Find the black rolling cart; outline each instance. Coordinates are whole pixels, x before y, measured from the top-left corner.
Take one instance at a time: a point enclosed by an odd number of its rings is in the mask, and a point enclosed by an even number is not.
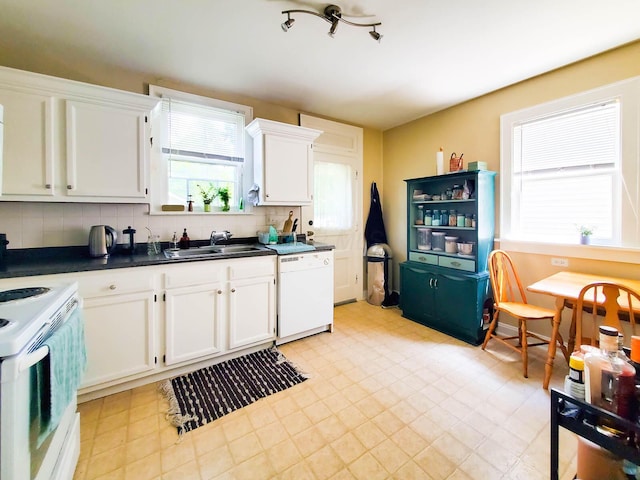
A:
[[[550,476],[551,480],[558,480],[559,446],[559,428],[562,427],[594,443],[620,457],[640,465],[640,450],[636,445],[640,445],[640,425],[625,419],[607,411],[576,399],[556,389],[551,389],[551,455]],[[612,435],[603,425],[612,425],[616,429],[627,433],[621,437]]]

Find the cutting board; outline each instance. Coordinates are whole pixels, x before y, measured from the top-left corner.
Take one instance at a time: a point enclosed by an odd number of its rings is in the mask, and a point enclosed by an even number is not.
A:
[[[293,221],[292,219],[293,215],[293,211],[291,211],[290,210],[288,219],[284,222],[283,233],[288,233],[292,232]]]

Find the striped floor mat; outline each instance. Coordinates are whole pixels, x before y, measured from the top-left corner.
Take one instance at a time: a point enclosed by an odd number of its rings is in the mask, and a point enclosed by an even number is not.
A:
[[[177,427],[180,435],[206,424],[229,413],[270,395],[286,389],[304,381],[306,377],[297,370],[276,348],[274,347],[223,362],[161,383],[160,389],[169,401],[168,419]]]

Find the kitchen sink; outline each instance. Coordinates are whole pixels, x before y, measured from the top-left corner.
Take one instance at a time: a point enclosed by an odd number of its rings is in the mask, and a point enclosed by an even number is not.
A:
[[[244,245],[240,244],[238,245],[231,245],[217,246],[209,247],[220,253],[224,254],[237,253],[245,252],[258,251],[262,250],[262,248],[251,245]]]
[[[165,257],[170,259],[191,258],[200,258],[213,257],[237,253],[241,253],[257,251],[261,251],[262,248],[253,245],[238,244],[234,245],[218,245],[210,246],[194,247],[187,249],[170,249],[164,250]]]

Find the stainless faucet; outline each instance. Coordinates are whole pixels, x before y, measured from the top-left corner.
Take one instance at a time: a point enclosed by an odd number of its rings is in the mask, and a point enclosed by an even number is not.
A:
[[[226,230],[224,231],[218,232],[216,231],[212,231],[210,237],[210,244],[211,246],[215,245],[218,241],[223,240],[229,240],[232,236],[233,234]]]

